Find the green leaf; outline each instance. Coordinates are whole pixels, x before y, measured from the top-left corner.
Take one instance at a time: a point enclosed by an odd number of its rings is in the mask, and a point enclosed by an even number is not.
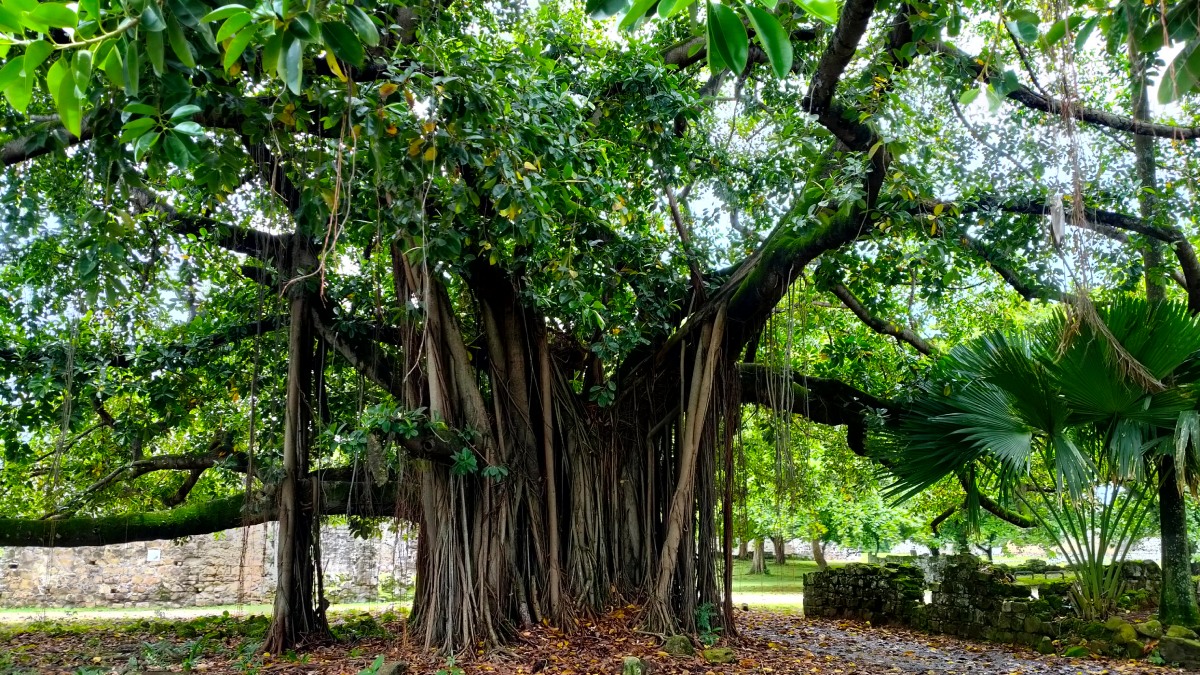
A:
[[[259,31],[259,24],[254,24],[240,31],[230,42],[227,48],[222,64],[226,71],[230,70],[255,37]]]
[[[736,74],[740,74],[745,68],[748,57],[748,38],[745,26],[730,7],[720,4],[716,4],[710,1],[708,5],[708,22],[710,27],[715,25],[715,30],[710,31],[709,47],[711,51],[715,45],[723,62]]]
[[[767,54],[776,77],[785,78],[790,72],[793,60],[793,50],[788,33],[774,16],[766,11],[750,5],[744,5],[747,15],[756,33],[756,37]]]
[[[60,58],[51,67],[46,76],[47,86],[50,92],[61,121],[66,129],[77,137],[81,136],[82,108],[81,101],[76,85],[73,68],[69,66],[67,58]]]
[[[122,113],[133,114],[155,116],[158,114],[158,110],[154,106],[139,102],[131,102],[122,109]]]
[[[119,140],[124,143],[135,141],[138,138],[156,127],[157,123],[153,118],[145,117],[129,120],[122,128],[122,133]]]
[[[357,7],[349,4],[346,8],[346,19],[352,29],[356,32],[362,43],[368,46],[376,46],[379,42],[379,34],[377,29],[373,22],[362,10]]]
[[[302,12],[293,18],[289,26],[291,33],[302,40],[309,42],[319,42],[320,38],[320,26],[309,12]]]
[[[78,5],[79,10],[91,20],[98,20],[100,17],[99,0],[81,0]]]
[[[1170,103],[1195,90],[1200,78],[1200,41],[1189,45],[1179,52],[1170,65],[1163,69],[1163,73],[1159,86],[1157,98],[1159,103],[1164,104]]]
[[[994,114],[1000,109],[1003,104],[1003,99],[990,84],[986,87],[985,94],[986,100],[988,104],[989,112]]]
[[[201,22],[207,23],[222,20],[238,13],[247,12],[249,8],[239,4],[228,4],[214,10],[202,17]]]
[[[358,66],[362,65],[364,54],[362,45],[349,27],[339,21],[327,21],[322,24],[322,34],[324,42],[333,52],[336,57],[353,65]]]
[[[1006,22],[1006,26],[1022,41],[1028,43],[1032,43],[1036,41],[1039,35],[1038,26],[1040,22],[1038,15],[1028,10],[1015,10],[1008,13],[1009,18]]]
[[[141,67],[140,58],[136,42],[129,41],[126,46],[122,71],[124,79],[124,89],[127,96],[133,97],[137,97],[140,89],[140,73]]]
[[[625,10],[629,3],[629,0],[587,0],[585,8],[588,15],[595,19],[604,19],[615,15]]]
[[[155,132],[142,135],[136,141],[134,145],[134,153],[136,161],[140,161],[144,156],[157,142],[160,136],[160,132]]]
[[[1098,24],[1100,17],[1092,17],[1083,24],[1076,36],[1075,43],[1075,51],[1082,51],[1092,33]]]
[[[719,38],[717,34],[718,28],[715,20],[710,19],[706,24],[706,36],[707,56],[709,71],[714,75],[723,71],[728,67],[720,52],[715,46]]]
[[[193,121],[184,121],[174,126],[174,131],[191,136],[198,137],[203,136],[203,127],[199,124]]]
[[[52,44],[44,40],[40,40],[34,42],[27,47],[24,56],[24,73],[28,76],[35,74],[37,70],[54,50]]]
[[[1052,46],[1056,44],[1065,37],[1068,28],[1073,32],[1077,30],[1079,26],[1085,22],[1084,17],[1077,15],[1054,22],[1042,38],[1045,47]]]
[[[112,84],[116,86],[124,86],[125,79],[122,52],[115,44],[108,51],[107,55],[101,63],[101,68],[109,79]]]
[[[23,114],[26,110],[32,98],[35,77],[31,75],[22,75],[4,91],[5,96],[14,109]]]
[[[73,62],[75,82],[81,91],[86,91],[87,86],[91,78],[93,67],[93,53],[86,49],[81,49],[76,52]]]
[[[769,11],[774,12],[778,4],[778,0],[759,0],[759,3]]]
[[[973,87],[964,91],[960,96],[958,100],[961,105],[965,106],[970,105],[973,101],[977,99],[981,92],[980,87]]]
[[[22,24],[20,15],[8,8],[0,4],[0,28],[11,34],[22,34],[26,27]]]
[[[192,104],[188,104],[177,107],[171,114],[169,119],[173,120],[178,120],[190,117],[202,111],[202,110],[199,106]]]
[[[75,28],[78,23],[78,17],[75,11],[63,3],[40,3],[29,13],[28,18],[37,23],[59,28]]]
[[[208,12],[207,6],[199,0],[166,0],[167,6],[180,23],[186,26],[192,26],[197,25]]]
[[[164,49],[163,36],[162,32],[152,32],[146,34],[145,39],[147,56],[150,61],[156,75],[161,76],[164,71]]]
[[[182,65],[188,68],[194,68],[196,64],[190,43],[184,35],[181,25],[172,16],[168,20],[168,27],[167,32],[169,41],[173,52]],[[207,26],[199,26],[197,27],[207,29]]]
[[[828,24],[836,24],[838,19],[838,5],[836,0],[797,0],[797,4],[809,14],[814,17]]]
[[[658,10],[659,16],[666,18],[671,17],[689,7],[696,0],[663,0],[659,3]]]
[[[160,32],[166,29],[166,23],[157,5],[152,2],[147,4],[141,15],[139,26],[150,32]]]
[[[224,22],[216,34],[215,39],[220,44],[235,34],[251,21],[253,17],[249,12],[242,12],[231,16]]]
[[[648,11],[660,0],[637,0],[623,18],[619,25],[619,29],[627,31],[633,29],[635,25],[640,25],[640,20],[644,18]]]
[[[23,76],[23,68],[24,56],[22,55],[9,60],[0,70],[0,91],[5,90]]]
[[[285,44],[282,56],[285,67],[284,72],[284,80],[290,90],[295,94],[300,94],[302,82],[302,71],[303,43],[298,39],[290,37],[285,39]]]
[[[172,132],[165,135],[164,146],[168,160],[173,164],[182,169],[186,170],[192,159],[186,145],[176,133]]]

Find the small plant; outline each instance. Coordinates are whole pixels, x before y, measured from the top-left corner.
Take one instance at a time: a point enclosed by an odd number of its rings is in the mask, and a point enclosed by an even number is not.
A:
[[[706,647],[710,647],[718,641],[720,636],[721,627],[715,625],[715,619],[720,615],[714,603],[702,603],[696,610],[696,623],[699,634],[699,639]]]
[[[370,666],[360,671],[358,675],[376,675],[384,664],[384,655],[379,655]]]
[[[435,675],[464,675],[463,669],[455,665],[455,658],[451,656],[447,658],[444,667],[438,670]]]

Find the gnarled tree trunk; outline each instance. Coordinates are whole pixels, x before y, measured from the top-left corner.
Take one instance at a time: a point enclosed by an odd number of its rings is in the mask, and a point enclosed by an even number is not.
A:
[[[749,574],[769,574],[766,563],[764,539],[758,538],[753,541],[753,558]]]
[[[773,553],[776,565],[786,565],[786,547],[785,538],[782,536],[772,537]]]
[[[813,557],[814,560],[820,570],[824,570],[828,568],[828,563],[824,555],[824,545],[820,538],[815,537],[811,539],[811,545]]]

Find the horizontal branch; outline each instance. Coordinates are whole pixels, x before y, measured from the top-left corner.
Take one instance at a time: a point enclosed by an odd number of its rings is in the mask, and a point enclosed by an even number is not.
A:
[[[142,541],[166,540],[212,533],[277,520],[277,511],[273,488],[254,499],[248,509],[243,494],[182,506],[171,510],[98,517],[75,517],[59,520],[0,518],[0,546],[53,547],[101,546]],[[319,504],[321,515],[352,515],[374,517],[395,517],[411,521],[418,520],[419,509],[413,479],[399,484],[392,480],[381,487],[368,480],[346,481],[319,481],[311,478],[307,483],[310,492],[314,485],[320,486]]]
[[[1184,127],[1138,120],[1130,116],[1116,114],[1090,107],[1077,105],[1042,95],[1023,84],[1006,94],[1007,98],[1028,108],[1060,116],[1068,114],[1080,121],[1138,135],[1179,140],[1191,140],[1200,137],[1200,126]],[[932,42],[933,51],[943,55],[967,70],[975,79],[985,75],[985,67],[980,61],[958,48],[941,41]],[[999,84],[1003,73],[988,71],[988,78],[994,85]]]
[[[863,457],[868,456],[865,446],[867,421],[869,415],[892,412],[892,404],[838,380],[810,377],[800,373],[790,373],[790,381],[775,368],[755,363],[739,364],[739,376],[743,403],[784,410],[804,417],[819,424],[847,427],[847,440],[852,450]]]
[[[898,342],[908,344],[924,355],[928,356],[932,354],[933,350],[927,342],[910,329],[884,320],[872,315],[862,303],[844,284],[838,283],[831,288],[831,292],[867,326],[877,333],[895,338]]]

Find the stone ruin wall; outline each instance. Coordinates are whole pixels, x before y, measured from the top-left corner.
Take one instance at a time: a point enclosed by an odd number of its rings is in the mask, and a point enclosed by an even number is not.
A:
[[[853,564],[804,575],[804,613],[810,617],[843,618],[904,625],[924,631],[1033,647],[1042,653],[1054,653],[1056,640],[1081,627],[1083,623],[1063,613],[1067,600],[1060,591],[1070,583],[1060,582],[1043,586],[1039,599],[1034,598],[1030,587],[1014,583],[1013,577],[1002,569],[985,565],[968,556],[945,556],[933,565],[890,562],[883,565]],[[1140,590],[1152,598],[1156,596],[1161,573],[1156,563],[1148,561],[1128,561],[1121,570],[1127,590]],[[1121,627],[1113,625],[1102,636],[1102,649],[1111,656],[1141,657],[1141,642],[1117,639]],[[930,602],[925,602],[925,589],[930,591]]]
[[[0,607],[78,608],[85,607],[125,607],[150,608],[271,603],[276,579],[275,559],[276,523],[175,540],[162,540],[97,547],[58,548],[22,547],[0,547]],[[366,540],[353,538],[346,526],[322,526],[321,539],[326,595],[331,602],[392,601],[411,585],[415,572],[415,532],[385,528],[380,536]]]

